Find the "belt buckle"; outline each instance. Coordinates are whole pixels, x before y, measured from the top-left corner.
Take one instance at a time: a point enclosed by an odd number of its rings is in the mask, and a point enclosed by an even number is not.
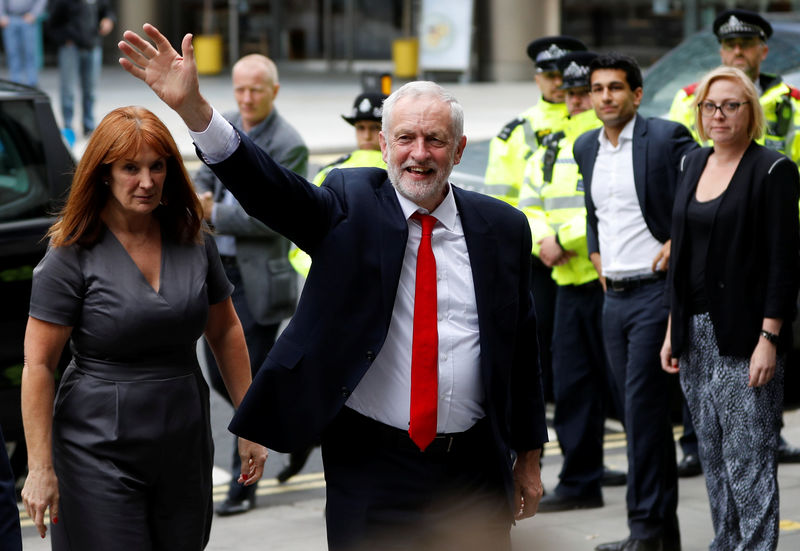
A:
[[[437,448],[441,449],[443,453],[449,453],[451,450],[455,439],[455,435],[448,435],[444,434],[442,435],[438,435],[434,437],[434,440],[437,441]]]
[[[611,285],[610,286],[611,290],[615,291],[616,292],[624,292],[627,288],[627,287],[624,280],[617,280],[614,279],[610,280]]]

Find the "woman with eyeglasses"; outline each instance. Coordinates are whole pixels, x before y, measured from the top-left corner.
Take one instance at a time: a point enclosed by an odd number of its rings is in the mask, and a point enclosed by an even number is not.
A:
[[[764,132],[765,120],[753,82],[738,68],[720,67],[707,74],[699,85],[697,95],[697,129],[703,140],[713,140],[713,146],[693,151],[682,160],[682,175],[673,210],[672,257],[668,280],[671,317],[661,354],[663,370],[678,374],[698,435],[700,457],[705,475],[715,534],[710,550],[775,550],[778,542],[779,516],[776,456],[783,399],[784,357],[790,343],[790,330],[800,282],[800,224],[798,220],[799,179],[797,166],[787,157],[755,143]]]

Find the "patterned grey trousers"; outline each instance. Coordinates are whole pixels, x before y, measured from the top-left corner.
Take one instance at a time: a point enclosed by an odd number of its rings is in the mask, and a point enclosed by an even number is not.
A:
[[[689,348],[680,359],[680,381],[698,436],[700,458],[704,471],[715,535],[709,548],[713,551],[748,551],[775,550],[778,542],[779,522],[779,502],[777,478],[777,449],[783,400],[784,359],[779,356],[774,378],[763,387],[747,388],[750,358],[720,356],[709,313],[691,317],[689,331]]]

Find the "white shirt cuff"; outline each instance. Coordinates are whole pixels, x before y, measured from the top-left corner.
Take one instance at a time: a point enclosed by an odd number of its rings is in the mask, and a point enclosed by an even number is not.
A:
[[[211,164],[215,164],[221,162],[230,157],[240,144],[240,137],[233,127],[217,110],[212,107],[213,112],[211,121],[206,129],[201,132],[196,132],[189,130],[190,135],[193,141],[200,151],[205,162]]]

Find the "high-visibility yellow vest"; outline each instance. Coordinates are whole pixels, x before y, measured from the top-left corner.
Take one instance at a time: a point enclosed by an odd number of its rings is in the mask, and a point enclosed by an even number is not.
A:
[[[526,163],[546,135],[562,130],[568,119],[568,113],[565,103],[552,103],[541,99],[537,103],[505,126],[497,136],[491,140],[484,186],[485,193],[516,206],[518,200]]]
[[[358,149],[338,159],[322,168],[313,179],[312,183],[318,186],[322,185],[329,172],[335,168],[376,167],[386,169],[386,165],[382,158],[382,154],[380,150],[362,150]],[[289,260],[294,269],[303,277],[307,277],[312,263],[311,257],[305,252],[292,243],[288,254]]]
[[[323,167],[315,176],[312,183],[318,186],[320,186],[329,172],[335,168],[366,167],[374,167],[386,169],[386,165],[382,157],[382,152],[379,150],[363,150],[359,149],[337,159],[331,163]]]
[[[761,74],[760,80],[764,85],[764,91],[758,100],[762,106],[767,124],[765,135],[757,142],[767,147],[784,154],[796,163],[800,163],[800,98],[800,90],[788,85],[778,76]],[[695,94],[698,83],[684,87],[677,92],[670,109],[669,118],[686,126],[701,145],[711,145],[699,139],[696,127],[696,118]]]
[[[572,148],[577,137],[589,130],[599,127],[603,124],[596,116],[594,110],[590,109],[570,118],[563,130],[544,137],[541,144],[529,159],[525,167],[523,183],[520,192],[518,206],[526,215],[529,221],[533,240],[533,254],[539,255],[539,240],[555,234],[563,249],[577,253],[567,263],[552,268],[552,276],[558,285],[579,285],[597,279],[598,275],[589,258],[586,237],[586,214],[583,181],[573,155]]]

